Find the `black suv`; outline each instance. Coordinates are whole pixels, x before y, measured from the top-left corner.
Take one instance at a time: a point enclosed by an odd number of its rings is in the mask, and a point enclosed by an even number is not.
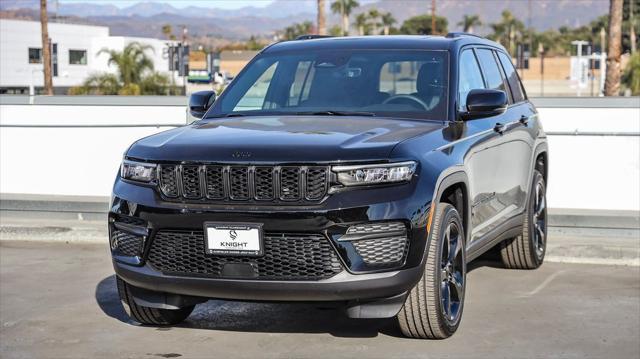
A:
[[[546,139],[536,111],[527,97],[506,49],[495,43],[472,35],[456,33],[445,37],[415,36],[320,38],[311,36],[272,45],[259,52],[217,99],[213,91],[192,94],[188,111],[197,119],[191,124],[141,139],[128,148],[114,186],[109,216],[110,241],[119,294],[131,317],[142,324],[171,325],[185,320],[197,304],[212,298],[254,301],[306,301],[342,304],[351,318],[386,318],[395,316],[404,335],[417,338],[446,338],[458,328],[464,304],[466,264],[497,244],[506,268],[534,269],[541,265],[545,254],[546,222],[545,188],[548,159]]]

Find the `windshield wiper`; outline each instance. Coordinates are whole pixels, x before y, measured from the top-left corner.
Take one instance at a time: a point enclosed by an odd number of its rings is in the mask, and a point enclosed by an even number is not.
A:
[[[208,117],[207,117],[203,119],[221,118],[240,117],[246,116],[245,114],[241,113],[226,113],[228,114],[223,114],[215,115]]]
[[[324,111],[319,111],[297,112],[294,114],[298,115],[307,115],[316,116],[316,115],[320,116],[324,115],[329,116],[376,116],[375,113],[370,112],[354,111],[343,111],[329,110]]]

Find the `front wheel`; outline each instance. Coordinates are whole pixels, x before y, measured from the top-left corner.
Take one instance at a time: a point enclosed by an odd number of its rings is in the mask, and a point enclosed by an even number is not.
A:
[[[125,310],[130,317],[141,324],[163,326],[174,325],[182,322],[190,315],[194,308],[193,305],[178,309],[162,309],[143,306],[137,304],[130,292],[130,285],[125,282],[119,277],[117,277],[117,287],[120,298]]]
[[[397,317],[400,328],[404,335],[411,338],[432,339],[443,339],[452,335],[457,329],[460,323],[463,309],[466,277],[465,233],[460,215],[452,205],[446,203],[438,204],[435,212],[427,250],[427,259],[422,277],[409,294]]]

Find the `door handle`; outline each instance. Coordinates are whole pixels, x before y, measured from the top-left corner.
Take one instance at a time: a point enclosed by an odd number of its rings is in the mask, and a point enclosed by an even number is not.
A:
[[[527,126],[529,121],[529,117],[524,115],[522,115],[519,121],[522,124],[526,126]]]
[[[501,135],[504,131],[505,125],[501,123],[496,123],[494,127],[494,131],[500,133]]]

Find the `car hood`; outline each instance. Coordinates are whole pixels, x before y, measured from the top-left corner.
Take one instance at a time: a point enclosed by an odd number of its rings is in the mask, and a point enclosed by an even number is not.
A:
[[[142,139],[133,144],[126,155],[131,158],[162,161],[246,162],[320,162],[374,160],[387,158],[394,147],[402,141],[444,127],[442,122],[390,119],[386,118],[333,116],[257,116],[251,117],[213,119],[199,122],[153,135]]]

